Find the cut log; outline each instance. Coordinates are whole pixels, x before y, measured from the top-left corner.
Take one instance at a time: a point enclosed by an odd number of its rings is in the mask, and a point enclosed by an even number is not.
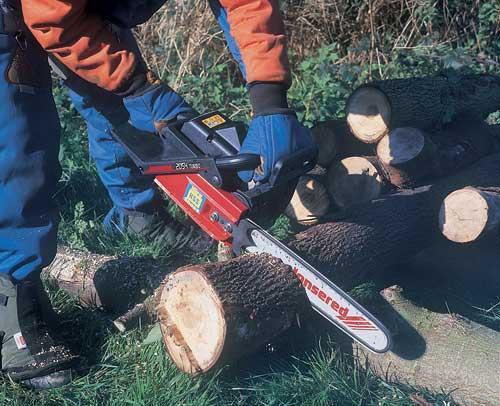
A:
[[[439,314],[416,306],[404,297],[400,288],[393,286],[381,292],[390,309],[382,308],[379,316],[393,334],[393,350],[382,355],[369,352],[353,343],[354,353],[362,366],[366,366],[366,361],[373,372],[388,381],[426,388],[434,392],[442,392],[451,393],[454,400],[461,404],[474,405],[500,405],[500,381],[498,373],[498,361],[500,357],[500,333],[454,314]]]
[[[376,143],[389,131],[391,123],[392,111],[389,99],[382,91],[373,86],[364,86],[356,90],[350,97],[347,104],[347,121],[350,129],[356,138],[365,143]]]
[[[374,154],[374,146],[362,142],[353,136],[345,120],[330,120],[317,123],[312,129],[312,135],[319,148],[318,164],[324,168],[328,168],[334,160],[342,159],[351,156],[369,156]]]
[[[304,176],[300,178],[295,191],[290,202],[284,213],[291,219],[301,225],[310,226],[318,223],[323,216],[329,211],[330,201],[326,187],[321,182],[318,177]]]
[[[410,128],[401,128],[393,130],[380,141],[377,147],[377,155],[386,175],[392,184],[399,188],[408,188],[417,186],[432,179],[448,175],[468,166],[485,156],[492,153],[496,148],[494,141],[494,130],[483,121],[467,119],[460,119],[446,126],[441,130],[431,134],[425,133],[418,129]]]
[[[392,129],[402,127],[410,127],[419,128],[424,130],[434,128],[464,114],[484,119],[491,113],[500,109],[500,77],[484,74],[455,76],[443,75],[432,77],[389,80],[376,82],[362,86],[353,92],[348,101],[346,111],[347,121],[354,136],[364,142],[371,143],[376,143]]]
[[[374,157],[348,157],[331,166],[328,172],[328,190],[334,204],[341,209],[347,208],[356,205],[366,203],[378,198],[387,186],[378,160]]]
[[[259,348],[288,328],[297,320],[297,315],[305,312],[308,308],[308,301],[304,291],[290,268],[271,256],[246,255],[226,262],[182,267],[167,278],[157,307],[163,337],[166,348],[173,362],[185,373],[194,376],[233,361]]]
[[[437,148],[429,137],[420,130],[409,127],[403,127],[392,131],[381,139],[377,146],[377,156],[384,168],[386,176],[393,185],[399,188],[408,188],[417,185],[418,181],[439,172],[437,165]]]
[[[470,243],[478,240],[500,229],[500,188],[484,189],[478,189],[470,187],[455,191],[447,196],[441,207],[439,218],[439,227],[444,236],[451,241],[458,243]]]

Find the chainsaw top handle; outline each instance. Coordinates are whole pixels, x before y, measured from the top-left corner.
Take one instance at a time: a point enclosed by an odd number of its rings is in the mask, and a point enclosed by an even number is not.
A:
[[[148,133],[137,129],[127,123],[112,133],[116,140],[122,145],[139,168],[145,175],[199,174],[215,187],[229,190],[246,189],[237,178],[237,172],[256,169],[261,163],[261,157],[256,154],[238,154],[247,129],[244,124],[232,121],[221,113],[213,112],[189,119],[171,123],[165,127],[157,134]],[[268,189],[296,180],[315,165],[317,148],[312,146],[287,156],[275,165],[268,180],[263,183],[257,183],[246,197],[251,201],[259,194],[267,195]]]
[[[236,171],[236,172],[256,169],[261,163],[260,156],[255,154],[241,154],[232,156],[220,157],[215,159],[215,163],[218,169],[226,171]]]

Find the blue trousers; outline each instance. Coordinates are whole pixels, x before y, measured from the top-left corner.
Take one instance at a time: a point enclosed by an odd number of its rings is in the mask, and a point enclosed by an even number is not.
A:
[[[28,34],[22,38],[0,32],[0,273],[8,274],[19,281],[38,272],[52,261],[55,255],[57,240],[58,212],[52,200],[61,172],[58,160],[60,136],[60,125],[51,90],[50,72],[46,54]],[[119,224],[128,211],[152,212],[156,203],[156,197],[151,178],[143,177],[125,152],[110,134],[111,125],[100,111],[99,103],[115,103],[119,107],[121,102],[108,93],[105,100],[101,91],[76,84],[70,93],[75,106],[87,122],[90,153],[96,163],[100,177],[108,191],[114,206],[104,221],[110,226],[111,221]]]

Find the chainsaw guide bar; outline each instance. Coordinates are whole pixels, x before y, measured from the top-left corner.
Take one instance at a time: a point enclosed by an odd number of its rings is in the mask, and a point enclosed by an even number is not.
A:
[[[312,308],[348,335],[370,350],[377,353],[383,353],[389,350],[391,343],[389,332],[376,318],[336,285],[287,247],[257,225],[249,220],[243,220],[252,224],[251,239],[255,245],[246,247],[247,251],[251,253],[266,253],[278,258],[291,268],[304,287]]]

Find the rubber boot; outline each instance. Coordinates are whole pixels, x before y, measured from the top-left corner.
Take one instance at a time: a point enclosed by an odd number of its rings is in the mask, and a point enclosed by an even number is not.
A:
[[[3,374],[27,387],[38,390],[56,388],[71,382],[73,373],[72,369],[78,361],[78,357],[72,354],[68,348],[54,339],[49,324],[45,317],[55,318],[50,303],[38,276],[15,283],[10,277],[0,274],[0,334],[2,346],[1,351],[1,369]]]

